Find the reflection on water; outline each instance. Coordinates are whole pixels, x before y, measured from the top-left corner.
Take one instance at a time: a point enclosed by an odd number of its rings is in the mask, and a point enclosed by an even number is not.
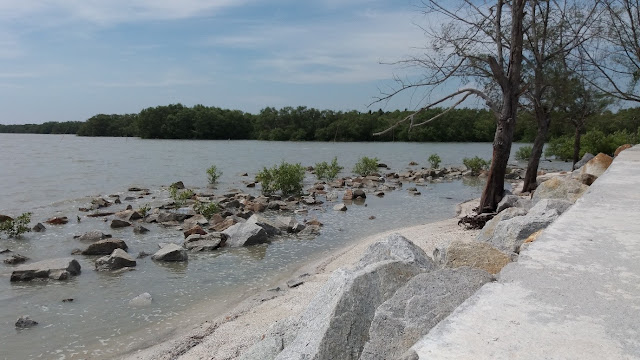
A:
[[[0,357],[13,359],[44,358],[109,358],[118,353],[158,341],[175,330],[201,322],[232,308],[243,298],[265,289],[309,260],[340,248],[362,237],[395,228],[435,221],[453,216],[455,204],[478,196],[483,187],[481,178],[419,186],[420,196],[415,196],[402,189],[386,193],[383,198],[371,196],[353,203],[346,212],[332,211],[335,202],[328,202],[325,207],[309,207],[307,215],[296,215],[298,221],[315,218],[325,224],[318,237],[311,239],[283,236],[269,244],[237,249],[224,249],[210,253],[190,253],[187,263],[161,263],[147,258],[137,259],[136,271],[112,274],[93,271],[96,257],[74,256],[82,266],[82,275],[65,282],[9,283],[12,266],[0,263]],[[167,185],[178,180],[197,190],[220,194],[230,187],[249,191],[242,181],[250,179],[264,166],[282,161],[299,162],[306,166],[338,156],[340,164],[349,170],[361,155],[378,157],[396,171],[404,170],[410,162],[437,152],[446,164],[459,164],[463,157],[490,155],[491,144],[315,143],[290,143],[247,141],[156,141],[114,138],[88,138],[0,134],[0,185],[0,215],[33,211],[33,224],[54,216],[67,216],[72,220],[63,226],[47,226],[46,232],[26,234],[23,239],[0,239],[0,247],[30,257],[32,261],[69,256],[72,249],[87,246],[72,236],[95,230],[123,239],[134,256],[141,252],[154,253],[161,242],[182,243],[182,232],[145,223],[150,232],[144,235],[133,234],[130,228],[114,230],[101,218],[88,218],[77,209],[87,206],[93,196],[120,194],[124,202],[109,209],[122,210],[128,205],[138,208],[148,203],[158,205],[168,198]],[[207,189],[205,169],[215,163],[224,173],[217,189]],[[11,326],[21,314],[28,314],[41,325],[19,333]],[[148,291],[154,299],[149,307],[131,308],[128,300]],[[150,188],[151,194],[141,199],[126,189],[131,186]],[[247,171],[250,177],[234,176]],[[134,196],[134,200],[124,201],[125,196]],[[314,179],[309,175],[306,180],[309,185]],[[74,220],[81,215],[81,223]]]

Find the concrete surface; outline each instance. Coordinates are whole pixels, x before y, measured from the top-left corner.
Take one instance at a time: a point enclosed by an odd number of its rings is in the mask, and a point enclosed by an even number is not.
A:
[[[640,147],[636,146],[621,153],[609,168],[574,205],[539,236],[521,255],[518,262],[507,265],[502,271],[497,282],[486,285],[412,347],[421,359],[640,359]]]

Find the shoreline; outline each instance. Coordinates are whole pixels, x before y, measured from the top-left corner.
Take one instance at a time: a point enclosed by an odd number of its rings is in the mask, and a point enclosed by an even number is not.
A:
[[[333,271],[341,267],[349,267],[357,262],[364,251],[369,245],[393,233],[399,233],[413,242],[428,254],[432,254],[435,249],[446,245],[452,241],[473,241],[479,230],[467,230],[457,224],[459,218],[469,213],[479,200],[473,199],[457,205],[456,216],[445,220],[386,231],[365,237],[344,248],[320,256],[309,263],[298,268],[289,275],[284,275],[278,280],[280,291],[267,290],[242,301],[231,310],[189,329],[182,329],[168,333],[164,341],[119,355],[119,359],[135,360],[150,359],[235,359],[251,346],[261,340],[263,334],[276,322],[301,313],[322,287]],[[291,288],[286,285],[287,280],[303,280],[301,285]]]

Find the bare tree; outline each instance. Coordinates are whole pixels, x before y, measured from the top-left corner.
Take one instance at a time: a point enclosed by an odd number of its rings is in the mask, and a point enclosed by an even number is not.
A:
[[[589,68],[583,75],[585,80],[600,91],[621,100],[640,103],[640,0],[602,0],[601,7],[604,15],[599,28],[595,29],[595,35],[594,40],[584,44],[582,48],[582,55],[588,60]]]
[[[524,97],[532,108],[537,124],[537,133],[533,144],[531,156],[528,163],[522,191],[527,192],[534,191],[537,185],[536,181],[539,164],[551,121],[551,112],[557,105],[558,97],[553,94],[552,88],[556,85],[553,73],[565,68],[566,59],[568,55],[587,40],[591,34],[590,27],[598,13],[598,6],[599,0],[566,0],[564,1],[529,1],[528,11],[530,15],[525,24],[524,54],[526,90]]]
[[[481,197],[480,212],[491,212],[495,210],[504,193],[504,178],[512,144],[520,96],[523,90],[521,86],[521,77],[523,53],[523,37],[526,0],[506,0],[484,1],[470,0],[448,1],[422,0],[426,15],[434,15],[441,19],[446,19],[443,25],[436,28],[423,28],[430,41],[430,45],[422,55],[406,59],[395,64],[418,67],[423,70],[423,76],[415,81],[398,79],[398,87],[388,93],[384,93],[376,102],[385,101],[398,94],[412,89],[423,88],[431,89],[456,80],[464,82],[472,81],[485,84],[483,88],[472,86],[464,87],[424,106],[378,135],[391,131],[401,123],[409,121],[411,127],[423,125],[436,119],[439,115],[417,124],[413,122],[416,115],[447,101],[454,102],[447,111],[458,106],[471,95],[483,99],[496,116],[497,126],[494,138],[492,160],[486,185]]]

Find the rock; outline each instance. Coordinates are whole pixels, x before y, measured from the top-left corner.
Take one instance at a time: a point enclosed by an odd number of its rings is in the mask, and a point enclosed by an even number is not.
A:
[[[322,224],[317,218],[313,218],[313,219],[306,221],[307,226],[308,225],[319,226],[323,226],[323,222]]]
[[[0,255],[1,254],[12,252],[10,249],[4,248],[6,249],[1,249],[0,251]]]
[[[525,244],[533,242],[541,235],[544,230],[545,229],[540,229],[542,230],[539,230],[530,235],[524,242]]]
[[[630,144],[625,144],[620,146],[615,150],[614,155],[614,157],[616,157],[623,151],[632,147],[634,146]]]
[[[366,198],[366,194],[364,190],[360,189],[357,189],[353,191],[353,197],[354,199],[359,198]]]
[[[3,260],[3,261],[5,264],[14,265],[20,264],[29,260],[29,258],[25,256],[19,254],[15,254]]]
[[[184,229],[190,229],[197,226],[206,226],[209,222],[204,216],[200,214],[197,214],[185,220],[183,226]]]
[[[142,191],[144,190],[138,187],[130,187],[129,186],[128,191],[133,192],[137,192]]]
[[[149,229],[146,228],[141,225],[135,225],[133,229],[133,232],[136,234],[143,234],[149,232]]]
[[[32,327],[38,325],[38,322],[37,322],[33,320],[27,315],[23,315],[17,319],[16,324],[15,322],[15,327],[19,329],[23,329]]]
[[[590,186],[594,183],[597,178],[598,177],[592,174],[588,174],[584,173],[586,174],[579,174],[579,176],[578,180],[583,184]]]
[[[495,211],[499,213],[508,208],[515,207],[521,208],[527,210],[532,206],[530,199],[526,198],[516,195],[507,195],[502,198]]]
[[[301,200],[304,204],[308,205],[312,205],[316,204],[316,199],[312,196],[306,196],[301,199]]]
[[[248,222],[242,223],[238,223],[221,232],[227,236],[227,246],[234,247],[238,247],[247,246],[269,242],[267,233],[264,228],[252,222]]]
[[[276,219],[275,224],[280,230],[285,231],[289,233],[297,233],[304,230],[305,226],[299,223],[294,217],[290,217],[278,216]]]
[[[299,325],[297,319],[289,317],[275,322],[268,329],[262,340],[252,346],[241,354],[237,359],[240,360],[272,360],[283,350],[285,346],[289,345],[295,338]]]
[[[534,211],[530,211],[527,215],[515,217],[498,223],[492,237],[488,239],[482,238],[478,236],[477,240],[487,242],[497,249],[506,253],[518,252],[519,247],[530,235],[539,230],[545,228],[555,220],[559,215],[558,211],[554,209],[545,209],[541,207]]]
[[[72,302],[75,300],[72,298],[64,298],[66,299],[62,299],[63,304],[64,303]]]
[[[180,190],[183,189],[185,189],[185,187],[182,181],[178,181],[171,184],[170,187],[173,187]]]
[[[435,269],[436,265],[430,257],[420,248],[404,237],[396,233],[394,233],[369,246],[365,251],[356,265],[357,270],[375,263],[385,261],[400,261],[413,264],[424,271],[430,271]]]
[[[598,177],[602,175],[608,168],[612,164],[613,158],[603,153],[600,153],[592,159],[588,161],[585,165],[581,167],[580,172],[581,175],[585,174],[589,174]]]
[[[55,225],[60,225],[67,224],[68,222],[68,218],[64,216],[62,217],[53,217],[44,222],[48,223],[46,224]]]
[[[105,239],[110,238],[113,236],[109,234],[105,234],[99,231],[95,230],[83,234],[83,235],[78,236],[77,239],[83,241],[93,242]]]
[[[159,250],[151,257],[153,260],[160,261],[174,262],[183,261],[188,261],[188,255],[186,249],[178,245],[170,243],[166,245]]]
[[[94,209],[107,207],[111,205],[112,204],[108,201],[102,198],[95,198],[91,200],[92,208],[94,208]]]
[[[476,240],[480,242],[487,242],[494,236],[496,228],[500,222],[519,216],[523,216],[527,214],[526,210],[519,208],[511,207],[504,210],[494,217],[488,221],[486,223],[476,237]]]
[[[561,199],[575,202],[589,187],[574,179],[563,177],[555,177],[544,182],[538,186],[532,198],[532,202],[535,203],[543,199]]]
[[[257,214],[253,214],[247,219],[247,223],[252,223],[258,225],[264,229],[268,236],[273,236],[281,234],[281,230],[278,228],[276,223],[262,216]]]
[[[99,217],[105,217],[116,214],[113,212],[96,212],[91,214],[85,215],[88,217],[94,218]],[[105,220],[106,222],[106,219]]]
[[[300,327],[296,332],[295,337],[275,359],[357,359],[369,337],[368,331],[377,307],[393,296],[397,289],[414,276],[424,271],[417,263],[404,261],[397,259],[397,252],[387,248],[388,260],[384,260],[351,270],[339,269],[334,272],[301,315],[299,323]],[[363,265],[379,257],[376,256],[360,260]],[[376,246],[372,254],[377,254],[386,246]],[[402,258],[412,258],[406,254]]]
[[[95,261],[95,269],[98,271],[108,271],[120,269],[126,267],[135,267],[137,264],[134,258],[132,257],[123,250],[117,247],[110,255],[106,256],[100,258]]]
[[[333,206],[333,210],[336,211],[347,211],[347,207],[344,203],[340,203]]]
[[[419,165],[417,162],[413,161],[412,160],[409,164],[409,166],[415,166]]]
[[[346,189],[344,194],[343,196],[343,200],[352,200],[353,198],[353,191],[350,189]]]
[[[214,230],[215,231],[221,232],[238,223],[238,222],[239,221],[232,217],[227,217],[226,219],[210,228]]]
[[[31,229],[35,232],[43,232],[47,229],[46,228],[42,223],[38,223]]]
[[[300,279],[292,279],[288,281],[286,283],[289,288],[294,288],[299,286],[303,284],[305,282]]]
[[[119,249],[125,250],[128,248],[126,244],[123,240],[119,239],[103,239],[89,245],[86,249],[81,252],[82,255],[107,255],[111,254],[114,250]]]
[[[595,157],[593,154],[589,153],[585,153],[580,161],[578,161],[575,165],[575,169],[579,169],[583,166],[589,161]]]
[[[196,234],[192,235],[185,239],[184,246],[187,250],[196,252],[201,251],[212,251],[224,245],[225,245],[227,238],[225,234],[219,233],[212,233],[204,235]]]
[[[443,269],[417,275],[400,288],[395,294],[376,309],[375,315],[368,331],[368,338],[359,360],[373,360],[398,359],[433,327],[447,316],[483,285],[493,279],[488,273],[482,270],[465,267],[458,269]]]
[[[308,236],[315,236],[320,234],[320,226],[316,225],[309,225],[299,232],[298,231],[298,235],[303,237]]]
[[[145,292],[137,296],[129,301],[129,306],[136,307],[142,307],[151,305],[152,301],[152,297],[149,293]]]
[[[61,258],[45,260],[29,264],[21,265],[12,272],[10,280],[11,282],[20,281],[29,281],[38,278],[47,278],[59,280],[65,280],[72,276],[79,275],[81,267],[77,260],[70,257],[65,258]]]
[[[0,223],[7,221],[12,221],[13,219],[13,218],[7,215],[0,214]]]
[[[139,252],[136,258],[137,258],[139,259],[144,258],[149,256],[152,255],[144,251],[140,251],[142,252]]]
[[[131,226],[131,223],[129,222],[117,219],[113,219],[111,223],[110,227],[115,229],[120,228]]]
[[[529,211],[527,215],[541,215],[546,212],[550,210],[556,210],[559,215],[563,213],[570,208],[573,204],[572,202],[560,199],[544,199],[537,202]]]
[[[191,228],[188,230],[183,232],[184,238],[187,238],[192,235],[197,234],[201,235],[205,235],[208,233],[198,225],[194,226],[196,227]]]
[[[511,262],[511,258],[506,254],[491,246],[490,244],[482,242],[468,242],[454,241],[445,249],[435,249],[433,256],[442,266],[449,268],[469,267],[481,269],[491,274],[497,274],[506,265]]]
[[[374,194],[375,196],[380,197],[384,197],[385,193],[382,191],[376,191]]]

